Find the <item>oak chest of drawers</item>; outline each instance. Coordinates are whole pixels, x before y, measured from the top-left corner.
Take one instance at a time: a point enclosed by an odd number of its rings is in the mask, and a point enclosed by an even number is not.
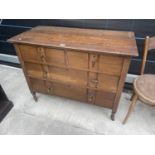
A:
[[[128,71],[131,56],[137,56],[138,54],[134,34],[133,32],[109,31],[103,30],[83,29],[73,28],[55,27],[39,26],[20,34],[8,40],[9,42],[13,43],[22,66],[30,90],[35,100],[37,100],[36,93],[37,92],[65,97],[76,100],[112,109],[112,113],[111,118],[114,119],[114,115],[117,109],[119,101],[124,84],[125,78]]]

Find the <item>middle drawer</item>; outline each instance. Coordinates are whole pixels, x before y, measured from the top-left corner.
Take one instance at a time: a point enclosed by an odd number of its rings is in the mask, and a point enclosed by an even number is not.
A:
[[[119,82],[120,77],[118,76],[107,75],[102,73],[99,73],[89,72],[88,85],[91,88],[97,88],[98,90],[102,90],[110,92],[116,92],[117,90],[117,89]]]
[[[35,78],[46,79],[60,83],[68,83],[72,85],[82,86],[86,87],[87,85],[87,73],[86,71],[70,69],[63,68],[50,66],[38,64],[30,63],[25,62],[25,66],[27,74],[27,75]]]
[[[43,79],[60,83],[70,84],[76,86],[81,86],[93,88],[101,90],[105,90],[109,92],[116,92],[118,87],[119,79],[121,77],[117,76],[107,75],[102,73],[98,73],[86,71],[70,69],[57,67],[50,66],[38,64],[27,62],[25,62],[25,66],[27,74],[27,75],[31,77]]]

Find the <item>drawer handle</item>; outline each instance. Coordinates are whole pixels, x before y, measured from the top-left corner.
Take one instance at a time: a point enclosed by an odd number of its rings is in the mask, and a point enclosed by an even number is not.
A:
[[[44,48],[40,47],[38,47],[38,51],[43,52],[44,52]]]
[[[93,55],[92,62],[92,67],[94,67],[97,59],[97,56],[95,55]]]
[[[100,82],[97,80],[93,80],[91,82],[98,84],[96,83]]]
[[[48,72],[46,71],[43,72],[43,77],[46,78],[47,78]]]
[[[96,66],[95,65],[95,61],[92,61],[92,67]]]
[[[45,59],[45,55],[43,54],[40,55],[41,61],[46,62]]]
[[[93,98],[92,96],[88,98],[89,102],[92,102]]]
[[[43,60],[44,62],[45,58],[44,55],[41,55],[41,60]]]
[[[54,90],[52,88],[48,88],[47,92],[48,90],[48,93],[50,93]]]
[[[89,102],[92,102],[94,97],[94,95],[93,94],[89,94],[88,99]]]
[[[46,61],[45,60],[44,48],[40,47],[39,46],[38,51],[40,55],[40,57],[42,61]]]

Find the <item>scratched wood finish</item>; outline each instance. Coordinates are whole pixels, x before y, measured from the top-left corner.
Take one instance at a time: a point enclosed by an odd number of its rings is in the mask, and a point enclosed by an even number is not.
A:
[[[112,109],[112,113],[111,117],[114,121],[114,114],[116,113],[120,97],[123,87],[126,75],[128,71],[131,56],[137,56],[138,54],[134,34],[135,33],[129,32],[110,31],[102,30],[80,29],[74,28],[51,27],[39,26],[28,31],[18,35],[8,40],[8,41],[13,43],[16,48],[17,53],[21,62],[25,76],[31,92],[35,100],[37,99],[35,92],[38,92],[47,94],[56,95],[89,103],[94,105],[101,106]]]

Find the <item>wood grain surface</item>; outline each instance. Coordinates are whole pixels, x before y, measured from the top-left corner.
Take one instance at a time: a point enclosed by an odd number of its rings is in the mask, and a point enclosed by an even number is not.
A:
[[[113,31],[84,29],[56,27],[48,27],[40,26],[7,40],[14,44],[21,62],[21,64],[31,92],[35,100],[37,100],[35,92],[39,92],[47,94],[56,95],[69,98],[112,109],[112,114],[111,118],[114,119],[114,114],[116,113],[119,101],[124,84],[125,79],[130,63],[130,57],[138,55],[137,49],[133,32],[125,32]]]

